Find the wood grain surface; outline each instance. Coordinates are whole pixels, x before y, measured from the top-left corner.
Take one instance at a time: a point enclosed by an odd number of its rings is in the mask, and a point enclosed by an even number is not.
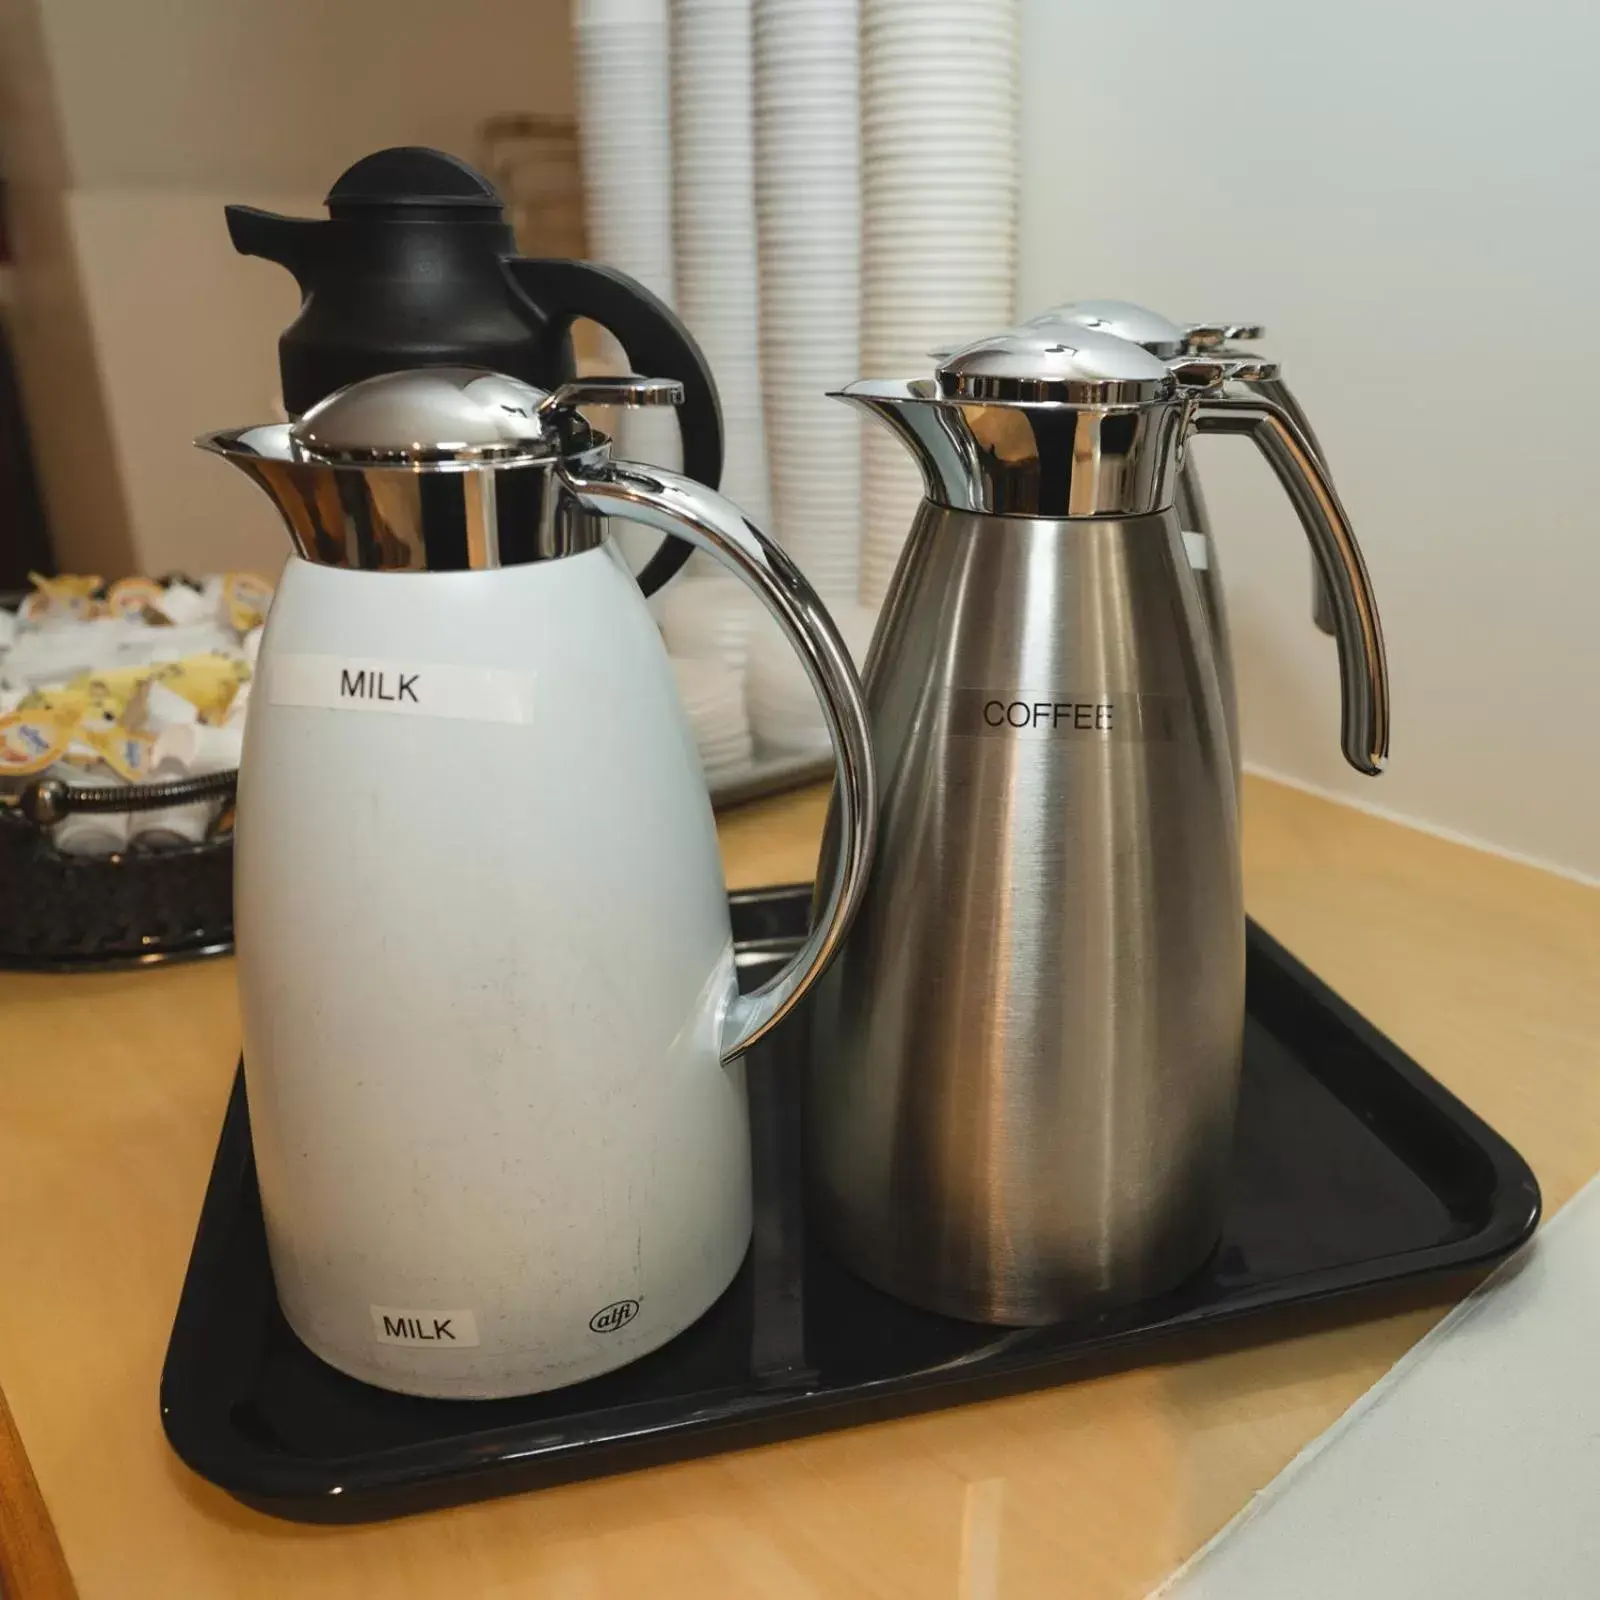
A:
[[[73,1600],[77,1593],[53,1525],[28,1462],[4,1398],[0,1394],[0,1600]]]
[[[1277,1343],[1209,1341],[1171,1347],[1153,1363],[1036,1393],[370,1527],[306,1528],[247,1511],[188,1472],[165,1447],[156,1410],[158,1374],[239,1043],[231,962],[117,976],[56,978],[0,975],[0,1206],[0,1382],[84,1600],[357,1596],[398,1600],[720,1596],[891,1600],[1139,1597],[1199,1545],[1414,1342],[1439,1311],[1413,1310],[1348,1325],[1302,1328]],[[1600,1166],[1600,895],[1578,885],[1253,779],[1247,786],[1246,882],[1251,913],[1518,1146],[1535,1166],[1552,1210]],[[823,805],[814,792],[751,807],[723,822],[728,878],[736,886],[809,877]],[[20,1595],[71,1593],[34,1573],[45,1535],[17,1453],[0,1433],[0,1539]]]

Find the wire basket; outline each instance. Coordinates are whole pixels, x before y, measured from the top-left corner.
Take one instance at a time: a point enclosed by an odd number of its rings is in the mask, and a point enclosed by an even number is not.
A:
[[[56,849],[49,828],[71,812],[134,812],[233,795],[237,772],[226,772],[166,783],[108,787],[73,787],[49,778],[34,780],[0,811],[0,966],[28,970],[88,970],[151,964],[231,950],[233,939],[232,866],[232,831],[221,831],[200,843],[149,851],[136,847],[108,857],[74,856]]]

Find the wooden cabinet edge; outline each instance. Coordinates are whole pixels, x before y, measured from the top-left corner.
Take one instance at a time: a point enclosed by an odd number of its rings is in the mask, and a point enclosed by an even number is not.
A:
[[[78,1600],[78,1594],[54,1527],[4,1397],[0,1392],[0,1596],[7,1600]]]

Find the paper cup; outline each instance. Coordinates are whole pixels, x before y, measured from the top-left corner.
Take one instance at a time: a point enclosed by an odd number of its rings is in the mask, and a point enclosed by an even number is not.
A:
[[[855,376],[860,354],[860,185],[859,16],[857,0],[757,0],[754,15],[756,198],[762,284],[761,357],[777,537],[819,590],[852,592],[861,527],[859,427],[833,414],[838,405],[825,396],[826,387]]]
[[[748,652],[748,641],[761,607],[759,601],[739,579],[720,571],[709,575],[690,577],[669,586],[662,596],[658,619],[669,653],[675,658],[717,660],[736,672],[743,672]]]
[[[130,837],[130,813],[69,813],[50,828],[50,843],[63,855],[102,858],[117,854],[127,848]],[[109,769],[100,764],[88,770],[62,761],[51,768],[49,775],[73,787],[117,786],[122,781]]]
[[[152,781],[163,782],[237,769],[241,758],[243,730],[241,723],[216,728],[196,723],[173,723],[158,734],[152,757]],[[129,814],[129,836],[145,849],[203,843],[222,805],[220,798]]]

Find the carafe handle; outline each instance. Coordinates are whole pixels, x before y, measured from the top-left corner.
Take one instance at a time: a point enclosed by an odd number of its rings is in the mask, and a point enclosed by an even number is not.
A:
[[[680,474],[630,462],[613,462],[598,475],[581,476],[565,463],[556,470],[567,492],[591,513],[637,521],[707,552],[734,571],[759,597],[794,647],[820,699],[835,755],[837,835],[842,842],[824,910],[794,960],[757,991],[730,996],[723,1018],[720,1049],[725,1062],[739,1056],[786,1017],[826,967],[841,944],[866,889],[876,830],[876,787],[868,721],[860,681],[843,640],[819,598],[786,554],[726,498]]]
[[[724,437],[719,398],[709,365],[689,330],[669,307],[633,278],[595,262],[505,257],[502,267],[519,292],[542,311],[554,327],[566,332],[579,316],[597,322],[618,339],[633,371],[677,380],[682,387],[678,411],[684,474],[714,489],[720,481],[724,458]],[[691,552],[688,544],[669,536],[636,576],[645,595],[656,593],[682,566]]]
[[[1301,431],[1317,459],[1326,472],[1326,455],[1304,411],[1287,385],[1278,377],[1257,382],[1254,386],[1263,397],[1279,406]],[[1312,575],[1313,592],[1312,614],[1315,625],[1325,634],[1332,635],[1336,632],[1335,613],[1332,600],[1319,569],[1314,564]]]
[[[1264,337],[1265,329],[1259,324],[1215,322],[1189,324],[1184,331],[1183,351],[1187,354],[1219,353],[1239,340],[1252,341]],[[1326,458],[1310,422],[1287,386],[1276,376],[1256,382],[1257,391],[1281,407],[1304,434],[1318,460],[1326,467]],[[1335,634],[1333,605],[1318,567],[1313,563],[1313,593],[1312,614],[1315,625],[1325,634]]]
[[[1332,609],[1333,630],[1338,646],[1342,688],[1341,742],[1345,758],[1356,770],[1372,775],[1383,771],[1389,746],[1389,695],[1385,647],[1375,598],[1356,537],[1311,439],[1284,406],[1262,394],[1242,396],[1208,394],[1197,400],[1196,427],[1199,432],[1245,434],[1255,440],[1286,490],[1306,530]]]

